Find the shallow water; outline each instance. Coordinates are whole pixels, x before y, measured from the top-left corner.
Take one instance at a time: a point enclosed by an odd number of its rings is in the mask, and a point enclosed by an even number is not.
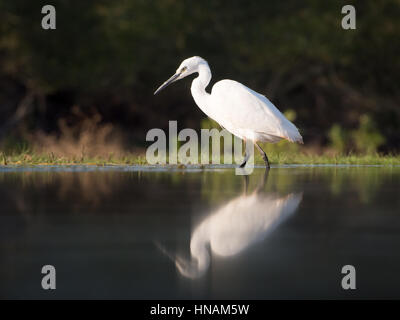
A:
[[[286,166],[271,169],[266,176],[264,169],[258,169],[247,179],[229,168],[177,170],[135,167],[66,167],[0,168],[0,298],[155,298],[159,299],[192,298],[249,299],[284,298],[400,298],[400,167],[318,167]],[[56,290],[43,291],[41,267],[50,264],[56,267]],[[350,264],[356,268],[356,290],[343,290],[341,268]]]

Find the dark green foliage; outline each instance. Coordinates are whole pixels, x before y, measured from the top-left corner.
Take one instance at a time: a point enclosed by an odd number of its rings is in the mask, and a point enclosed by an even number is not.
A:
[[[305,144],[312,142],[322,145],[329,143],[329,130],[336,123],[346,130],[357,130],[362,115],[367,114],[374,119],[375,130],[383,136],[386,143],[379,146],[381,151],[398,151],[400,143],[400,93],[400,4],[398,0],[376,1],[352,1],[357,11],[357,29],[345,31],[341,27],[341,8],[346,2],[334,0],[319,1],[315,0],[229,1],[118,0],[52,1],[57,11],[57,29],[53,31],[41,29],[41,7],[49,1],[16,0],[0,0],[0,104],[0,127],[11,117],[21,100],[30,91],[34,97],[31,108],[19,125],[26,131],[44,130],[49,132],[58,130],[57,120],[69,114],[73,106],[77,105],[89,115],[99,111],[104,121],[123,128],[134,143],[144,143],[146,130],[153,127],[167,127],[168,121],[177,119],[180,125],[198,128],[204,115],[196,108],[190,94],[188,81],[177,84],[155,99],[152,94],[155,88],[174,72],[182,59],[194,55],[200,55],[209,61],[215,81],[225,78],[235,79],[266,95],[283,111],[291,109],[297,113],[296,123],[304,135]]]

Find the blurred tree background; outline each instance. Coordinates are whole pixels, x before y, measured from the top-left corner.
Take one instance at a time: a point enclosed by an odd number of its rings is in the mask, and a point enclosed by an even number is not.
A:
[[[83,1],[61,0],[44,1],[22,0],[0,0],[0,145],[3,150],[43,143],[46,148],[58,147],[65,150],[76,141],[81,149],[84,144],[113,145],[131,150],[146,146],[145,133],[152,128],[168,128],[168,120],[178,120],[179,127],[200,128],[205,116],[195,105],[190,93],[190,80],[183,80],[154,98],[153,91],[174,72],[181,61],[189,56],[200,55],[209,62],[213,75],[209,90],[216,81],[226,78],[234,79],[265,95],[300,128],[306,147],[316,150],[331,149],[339,153],[355,152],[366,153],[374,152],[395,153],[400,152],[400,0],[364,1],[313,0],[205,1],[152,0],[87,0]],[[343,30],[341,7],[347,4],[355,5],[357,15],[357,30]],[[55,5],[57,16],[56,30],[43,30],[41,7],[47,4]],[[70,140],[67,145],[62,139]]]

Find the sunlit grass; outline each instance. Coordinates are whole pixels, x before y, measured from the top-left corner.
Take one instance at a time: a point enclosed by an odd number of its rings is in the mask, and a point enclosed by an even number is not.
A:
[[[147,163],[144,156],[133,154],[121,156],[114,156],[111,154],[106,157],[76,157],[56,156],[52,153],[48,154],[36,154],[28,153],[7,155],[0,153],[0,165],[74,165],[95,165],[99,166],[104,165],[142,165]]]
[[[0,165],[19,165],[23,166],[28,165],[101,165],[144,165],[148,164],[144,155],[131,153],[123,156],[115,156],[111,154],[107,156],[91,157],[76,157],[56,156],[52,153],[44,154],[40,154],[29,152],[7,154],[0,152]],[[268,155],[271,165],[288,164],[310,164],[314,165],[319,164],[341,165],[345,164],[354,165],[383,165],[387,166],[400,165],[400,155],[383,155],[379,154],[361,155],[349,154],[351,155],[319,155],[289,152],[269,152]],[[263,164],[261,157],[257,153],[255,163],[257,164]],[[221,163],[223,163],[223,157],[221,154]]]
[[[378,154],[364,155],[357,155],[353,154],[347,155],[318,155],[286,153],[272,153],[269,155],[269,159],[272,164],[328,164],[339,165],[343,164],[360,165],[400,165],[400,155],[382,155]],[[256,157],[256,163],[262,163],[262,159],[260,157]]]

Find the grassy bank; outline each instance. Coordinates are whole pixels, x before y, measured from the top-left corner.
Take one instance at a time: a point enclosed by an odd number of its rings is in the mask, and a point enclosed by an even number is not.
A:
[[[144,165],[148,163],[143,155],[133,154],[129,154],[122,156],[118,156],[110,155],[106,157],[59,157],[52,154],[35,154],[31,153],[11,154],[0,153],[0,165],[89,165]],[[301,153],[288,153],[281,152],[277,153],[268,153],[270,164],[340,164],[363,165],[385,165],[387,166],[400,165],[400,155],[381,155],[377,154],[367,155],[313,155]],[[264,164],[260,156],[256,155],[256,164]],[[221,155],[221,162],[223,161]]]

